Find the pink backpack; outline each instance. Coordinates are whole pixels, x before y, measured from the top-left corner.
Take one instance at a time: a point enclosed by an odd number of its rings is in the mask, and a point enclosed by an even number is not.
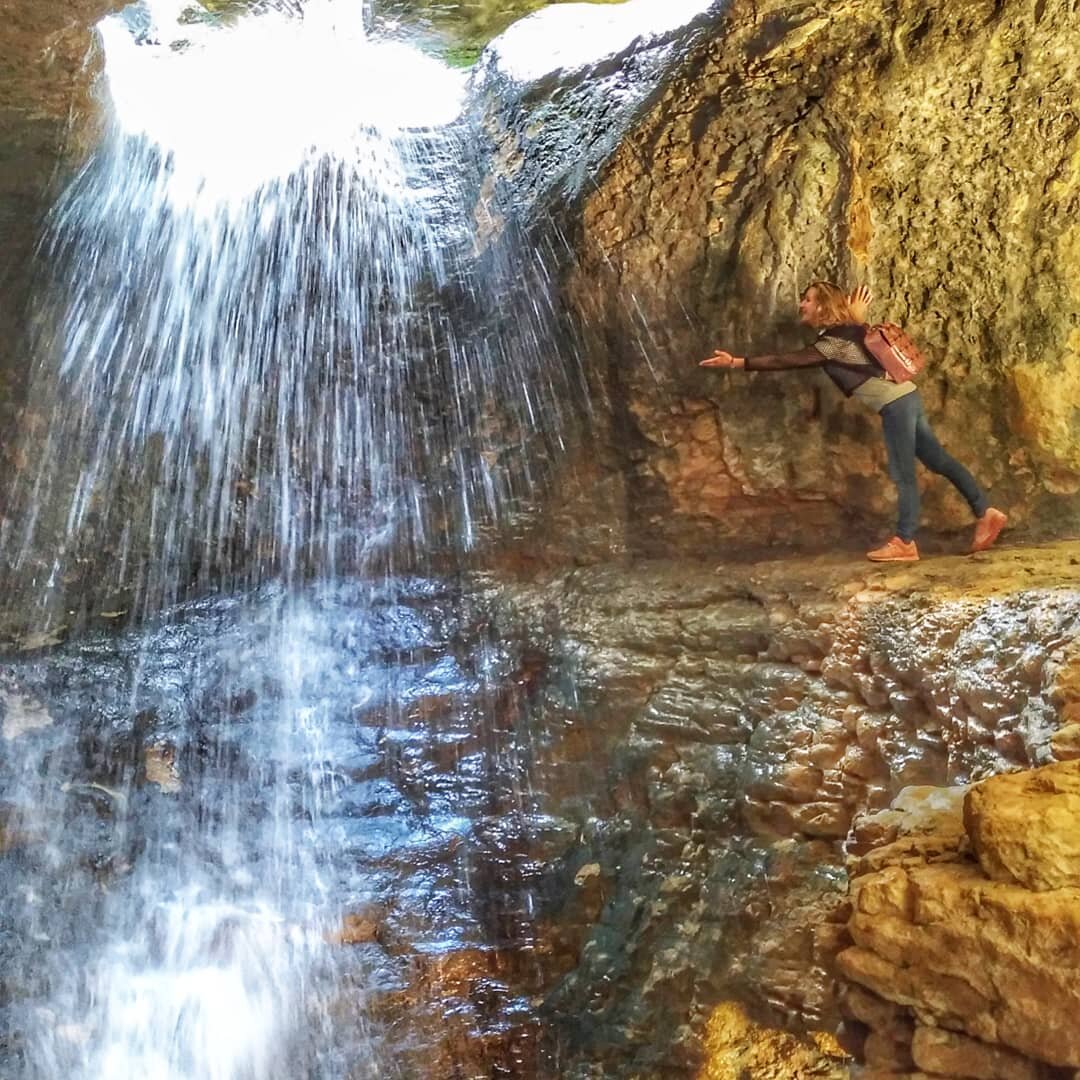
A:
[[[885,323],[872,326],[867,330],[864,343],[866,348],[882,367],[890,381],[901,383],[908,381],[923,371],[927,362],[925,356],[901,327],[891,323]]]

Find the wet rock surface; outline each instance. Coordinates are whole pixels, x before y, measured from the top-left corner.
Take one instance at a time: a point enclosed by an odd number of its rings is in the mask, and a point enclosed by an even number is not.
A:
[[[378,1076],[392,1064],[403,1076],[693,1077],[711,1061],[776,1063],[792,1047],[825,1076],[844,1068],[843,1051],[808,1034],[833,1030],[842,1017],[831,965],[848,940],[848,865],[863,877],[968,873],[984,883],[959,820],[966,787],[988,775],[1053,760],[1055,730],[1073,699],[1080,592],[1061,582],[1075,543],[883,570],[837,559],[719,566],[669,562],[584,569],[523,584],[496,577],[343,588],[288,606],[274,596],[197,603],[146,635],[118,628],[7,657],[3,672],[4,1011],[8,1068],[26,1068],[42,1020],[60,1001],[76,1018],[71,1035],[48,1042],[61,1062],[106,1039],[108,1020],[80,1005],[108,957],[112,972],[159,972],[168,959],[149,939],[137,956],[113,957],[110,927],[167,924],[179,876],[233,905],[227,922],[253,941],[266,931],[252,913],[259,866],[286,921],[323,942],[315,997],[339,1025],[337,1052]],[[879,1061],[913,1045],[914,1029],[902,1014],[869,1046]],[[312,1047],[300,1038],[285,1057],[295,1069]],[[954,1052],[922,1035],[920,1055]],[[722,1057],[706,1057],[707,1031]]]
[[[757,1024],[798,1031],[832,1030],[840,1019],[831,962],[845,940],[848,909],[845,839],[861,812],[884,811],[855,831],[852,852],[867,870],[885,861],[938,862],[968,857],[958,795],[939,791],[1054,758],[1052,738],[1067,702],[1076,662],[1080,591],[1063,581],[1078,547],[1063,545],[881,570],[837,559],[699,567],[670,563],[580,570],[538,588],[517,590],[500,626],[524,615],[532,637],[543,626],[544,652],[562,659],[563,679],[575,684],[594,779],[602,776],[610,800],[567,855],[565,869],[603,893],[599,908],[589,894],[561,899],[553,913],[563,935],[580,926],[576,965],[546,996],[544,1013],[565,1035],[565,1076],[690,1076],[700,1060],[702,1032],[712,1009],[723,1000],[743,1002]],[[901,815],[921,824],[901,834]]]
[[[0,684],[2,836],[2,1069],[7,1076],[38,1076],[62,1065],[108,1068],[109,1054],[122,1052],[125,1069],[168,1052],[170,1008],[185,1031],[199,1021],[199,998],[182,1008],[172,999],[204,969],[227,981],[235,966],[222,938],[258,941],[247,991],[286,996],[302,972],[305,997],[280,1013],[263,1001],[266,1048],[279,1047],[281,1059],[259,1075],[407,1076],[553,1075],[553,1049],[530,1001],[569,961],[555,934],[541,934],[540,909],[550,893],[578,887],[547,872],[575,838],[575,825],[558,815],[535,774],[542,768],[545,722],[532,703],[547,660],[527,648],[493,644],[482,612],[445,581],[418,580],[336,589],[289,602],[275,592],[192,604],[144,632],[117,629],[4,659]],[[126,1028],[117,989],[131,988],[161,1013],[164,1025]],[[232,1036],[210,1041],[214,1055],[228,1055],[244,1029],[248,999],[237,989]],[[196,955],[177,957],[170,926],[181,920],[180,943]],[[593,787],[577,780],[575,796],[587,804]],[[319,1039],[328,1022],[335,1028],[328,1047]],[[62,1012],[68,1022],[56,1031],[50,1018]],[[145,1047],[146,1031],[165,1042]],[[301,946],[315,960],[298,964]]]
[[[853,1044],[873,1068],[950,1075],[1026,1076],[1031,1042],[1000,1044],[978,1017],[986,1001],[947,985],[944,1036],[910,1005],[925,988],[907,961],[986,948],[986,923],[1035,927],[1026,944],[1040,979],[994,970],[990,981],[1020,987],[1017,1028],[1048,1018],[1040,1002],[1059,993],[1072,1011],[1071,907],[1062,908],[1075,828],[1051,835],[1023,824],[1069,818],[1072,771],[1047,780],[1026,772],[971,789],[983,777],[1071,756],[1060,736],[1077,703],[1079,593],[1068,576],[1080,549],[1064,544],[884,570],[833,558],[746,565],[644,564],[585,569],[521,586],[494,577],[462,586],[420,582],[319,601],[299,638],[291,692],[257,605],[211,600],[146,638],[119,628],[56,643],[31,637],[0,673],[3,909],[5,1060],[16,1070],[43,1003],[86,975],[147,872],[234,813],[245,828],[268,822],[284,782],[294,817],[332,886],[311,922],[334,948],[327,992],[373,1076],[391,1060],[404,1076],[456,1075],[461,1068],[525,1077],[694,1076],[717,1059],[784,1077],[784,1061],[828,1077],[846,1066],[806,1033],[832,1030],[842,1016],[831,967],[848,940],[848,876],[856,876],[856,942],[840,970],[869,989],[855,1017],[872,1032]],[[902,919],[912,895],[955,916],[969,936],[914,948]],[[242,897],[250,886],[230,877],[263,847],[241,832],[237,861],[211,867],[213,887]],[[980,855],[1046,892],[988,881],[975,860]],[[299,742],[279,738],[283,715],[302,719]],[[74,1025],[65,1054],[77,1053],[93,1024]]]
[[[0,259],[0,323],[6,330],[0,336],[0,467],[3,473],[18,465],[13,429],[27,374],[25,329],[34,246],[58,176],[78,158],[97,131],[98,115],[91,88],[100,69],[100,56],[94,44],[92,28],[98,19],[121,6],[120,0],[76,0],[63,6],[17,0],[5,5],[0,27],[0,231],[3,241]]]

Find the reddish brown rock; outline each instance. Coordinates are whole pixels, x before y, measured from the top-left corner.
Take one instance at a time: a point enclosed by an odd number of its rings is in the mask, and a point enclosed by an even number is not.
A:
[[[879,996],[856,984],[851,984],[845,990],[843,1001],[845,1012],[878,1033],[900,1042],[905,1041],[910,1042],[914,1032],[914,1025],[906,1008]]]

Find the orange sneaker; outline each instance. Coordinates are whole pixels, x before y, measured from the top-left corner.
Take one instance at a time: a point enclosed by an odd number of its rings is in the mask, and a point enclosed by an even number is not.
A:
[[[919,560],[919,553],[915,541],[906,542],[895,535],[881,547],[867,552],[867,559],[876,562],[911,562]]]
[[[991,547],[995,542],[1008,521],[1007,516],[1001,511],[991,506],[976,522],[971,549],[972,553],[982,551]]]

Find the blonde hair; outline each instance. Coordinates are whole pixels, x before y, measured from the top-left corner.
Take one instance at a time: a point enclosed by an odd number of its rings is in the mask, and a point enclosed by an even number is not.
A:
[[[829,326],[855,322],[856,320],[851,310],[847,293],[834,283],[826,281],[812,281],[801,294],[805,297],[811,290],[815,291],[823,325]]]

